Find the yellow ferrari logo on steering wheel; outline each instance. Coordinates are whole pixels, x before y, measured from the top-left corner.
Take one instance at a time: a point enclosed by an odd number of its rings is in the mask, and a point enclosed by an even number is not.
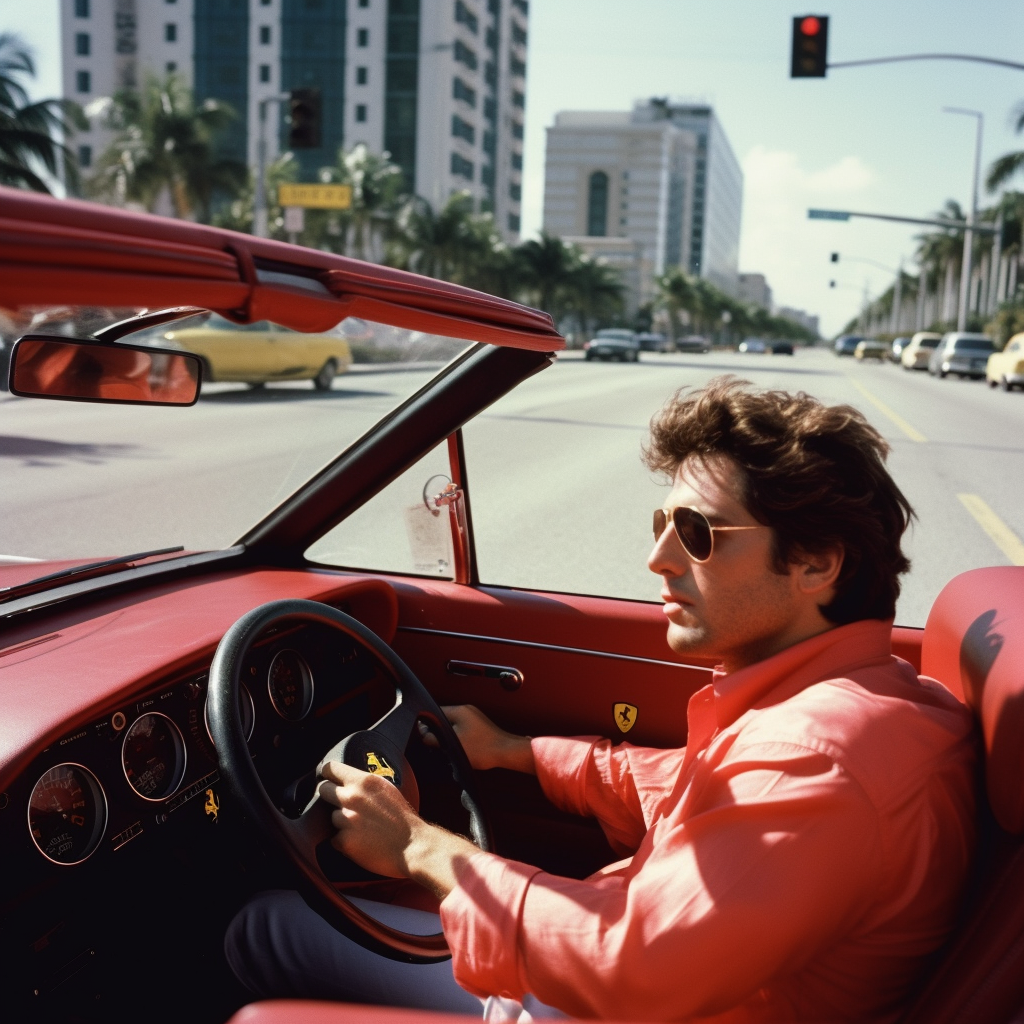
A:
[[[367,772],[371,774],[379,775],[389,779],[392,783],[396,782],[394,770],[390,767],[384,759],[372,752],[368,752],[366,756],[367,758]]]

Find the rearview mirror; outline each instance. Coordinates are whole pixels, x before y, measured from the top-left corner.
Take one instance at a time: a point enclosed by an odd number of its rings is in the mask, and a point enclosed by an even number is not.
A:
[[[16,343],[11,353],[10,374],[10,392],[17,396],[107,403],[191,406],[198,400],[201,380],[201,360],[193,354],[154,348],[45,336],[25,336]]]

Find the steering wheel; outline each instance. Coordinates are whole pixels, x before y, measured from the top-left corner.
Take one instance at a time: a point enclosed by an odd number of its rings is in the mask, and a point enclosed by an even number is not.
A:
[[[316,794],[296,820],[282,814],[264,789],[248,749],[239,711],[239,697],[243,666],[254,643],[273,626],[298,623],[323,625],[353,640],[367,652],[396,684],[396,699],[392,708],[368,729],[351,733],[324,754],[316,769],[317,779],[328,761],[335,760],[388,777],[416,807],[419,793],[404,751],[418,719],[427,722],[449,760],[463,806],[469,812],[471,837],[482,850],[492,850],[489,827],[482,813],[471,766],[454,731],[429,692],[391,648],[355,618],[322,603],[293,599],[269,602],[246,613],[228,629],[218,647],[209,673],[208,716],[221,776],[245,814],[299,872],[307,902],[333,926],[363,946],[386,957],[407,962],[430,963],[447,959],[451,954],[443,934],[417,935],[396,930],[370,917],[337,890],[320,869],[315,849],[335,834],[330,818],[332,808]]]

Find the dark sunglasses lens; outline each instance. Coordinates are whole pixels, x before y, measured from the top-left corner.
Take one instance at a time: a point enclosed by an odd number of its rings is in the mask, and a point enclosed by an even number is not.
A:
[[[684,507],[678,507],[673,510],[673,522],[678,535],[684,547],[693,559],[700,561],[705,561],[710,557],[712,549],[712,532],[707,519],[700,513],[692,509]]]

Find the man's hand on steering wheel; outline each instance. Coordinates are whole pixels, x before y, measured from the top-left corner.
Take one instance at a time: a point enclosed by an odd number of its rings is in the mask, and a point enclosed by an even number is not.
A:
[[[373,775],[337,761],[330,761],[321,769],[324,780],[319,787],[320,797],[337,809],[332,812],[331,821],[337,832],[331,844],[350,859],[369,871],[390,877],[413,879],[442,899],[455,887],[460,867],[479,849],[468,840],[423,820],[394,785],[381,776]]]
[[[510,733],[497,726],[481,711],[473,705],[449,705],[441,707],[473,768],[483,770],[500,767],[535,775],[536,770],[529,737]],[[425,744],[437,747],[437,741],[426,726],[421,724],[419,730]]]

